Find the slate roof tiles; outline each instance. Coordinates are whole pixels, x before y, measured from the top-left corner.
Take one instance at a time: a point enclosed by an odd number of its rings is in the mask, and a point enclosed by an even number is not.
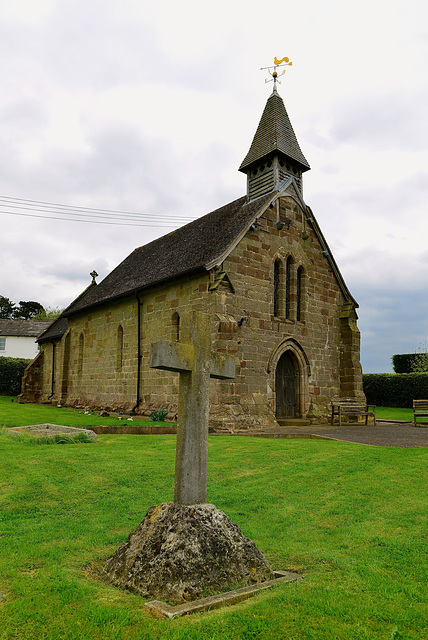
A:
[[[90,285],[63,313],[60,317],[42,336],[43,341],[59,337],[67,330],[68,322],[67,317],[73,314],[110,301],[142,290],[150,286],[199,270],[205,269],[208,264],[221,256],[250,222],[263,205],[268,201],[272,194],[249,202],[245,196],[238,199],[148,244],[136,249],[120,264],[97,285]]]
[[[16,319],[0,319],[0,336],[27,337],[38,337],[51,323],[48,321],[39,321]]]
[[[276,91],[273,91],[267,102],[253,140],[250,149],[238,170],[245,172],[253,163],[258,161],[274,152],[279,152],[298,163],[303,171],[309,170],[310,166],[302,153],[282,99]]]

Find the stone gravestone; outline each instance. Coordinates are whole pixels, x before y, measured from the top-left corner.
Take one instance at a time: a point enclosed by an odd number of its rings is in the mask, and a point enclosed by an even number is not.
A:
[[[182,330],[181,341],[173,344],[162,341],[152,344],[150,367],[179,372],[179,399],[174,498],[174,502],[161,504],[150,508],[137,529],[130,534],[126,543],[120,546],[104,566],[103,572],[106,579],[113,584],[137,593],[178,604],[202,597],[208,593],[220,592],[236,586],[244,586],[272,579],[274,575],[263,555],[251,540],[243,536],[238,526],[213,505],[206,504],[207,494],[208,421],[209,405],[209,377],[226,379],[235,377],[234,357],[212,353],[209,315],[199,312],[193,312],[181,318]]]

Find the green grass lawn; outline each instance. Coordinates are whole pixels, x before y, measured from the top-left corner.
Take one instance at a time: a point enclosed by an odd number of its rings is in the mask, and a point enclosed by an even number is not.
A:
[[[380,407],[376,407],[376,418],[382,420],[399,420],[413,422],[413,409],[409,408]]]
[[[152,505],[172,500],[175,447],[175,436],[103,435],[93,444],[29,447],[1,432],[0,441],[0,639],[75,640],[133,640],[155,638],[170,640],[251,640],[260,639],[317,640],[390,639],[423,640],[428,637],[427,618],[427,450],[374,447],[330,441],[271,439],[218,436],[209,438],[209,472],[208,499],[235,521],[265,554],[274,569],[292,569],[306,575],[299,583],[283,585],[236,606],[171,621],[157,621],[144,614],[142,598],[101,582],[93,570],[122,543]],[[45,406],[42,422],[59,422],[57,415],[69,415],[64,409],[54,414]],[[37,410],[34,405],[15,405],[18,414],[23,408]]]
[[[0,427],[8,427],[47,423],[76,427],[88,428],[99,425],[114,426],[127,424],[127,419],[131,416],[125,415],[120,419],[117,417],[102,417],[96,412],[91,412],[87,414],[81,409],[74,409],[49,405],[43,405],[27,403],[20,404],[16,401],[16,397],[6,396],[0,396]],[[149,419],[144,419],[133,416],[131,422],[136,426],[161,424],[158,422],[154,422]]]
[[[88,428],[98,425],[123,425],[129,416],[125,415],[121,420],[116,417],[102,417],[96,413],[85,414],[83,410],[79,410],[67,408],[60,408],[51,405],[23,404],[17,404],[16,397],[0,396],[0,426],[21,426],[46,422],[63,425]],[[376,415],[378,419],[413,421],[413,409],[402,408],[376,407]],[[160,424],[149,420],[133,417],[133,425]]]

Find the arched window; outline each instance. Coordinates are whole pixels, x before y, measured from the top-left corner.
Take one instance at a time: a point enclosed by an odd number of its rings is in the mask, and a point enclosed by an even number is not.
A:
[[[291,256],[288,256],[286,262],[285,285],[285,315],[286,319],[290,319],[291,305],[291,275],[292,263],[293,261]]]
[[[281,263],[278,258],[274,263],[274,283],[273,281],[274,287],[273,297],[274,303],[274,316],[279,318],[280,312],[280,281]]]
[[[303,316],[302,311],[303,297],[303,267],[299,266],[297,270],[296,289],[296,320],[301,321]]]
[[[173,338],[177,343],[180,339],[180,318],[179,313],[175,312],[172,317],[171,321],[172,325],[172,336]]]
[[[121,324],[119,324],[117,332],[117,358],[116,362],[118,370],[122,369],[123,363],[123,328]]]
[[[78,358],[78,374],[81,375],[83,370],[84,349],[84,335],[82,331],[79,336]]]

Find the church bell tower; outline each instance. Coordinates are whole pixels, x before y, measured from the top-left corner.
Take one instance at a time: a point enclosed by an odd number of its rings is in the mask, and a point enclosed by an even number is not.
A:
[[[311,168],[301,150],[283,102],[277,90],[277,74],[276,70],[280,63],[275,57],[275,64],[273,73],[268,69],[272,76],[274,85],[272,93],[268,99],[249,151],[238,169],[247,175],[247,199],[252,200],[279,189],[281,184],[290,177],[294,179],[301,194],[302,194],[302,174]],[[290,65],[288,58],[284,58],[286,65]]]

